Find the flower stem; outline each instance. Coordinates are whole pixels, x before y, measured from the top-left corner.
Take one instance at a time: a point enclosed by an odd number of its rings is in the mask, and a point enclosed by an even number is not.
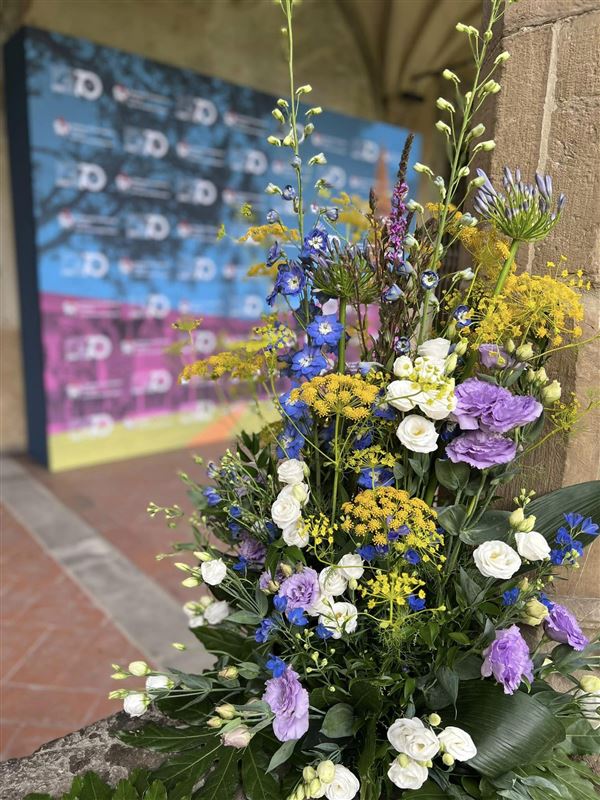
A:
[[[339,313],[339,320],[343,327],[342,334],[339,341],[338,350],[338,359],[337,370],[339,374],[344,374],[345,370],[346,335],[346,330],[347,310],[346,301],[344,298],[340,298]]]
[[[492,297],[496,297],[501,294],[515,259],[519,247],[520,241],[514,238],[510,247],[509,254],[497,279]]]

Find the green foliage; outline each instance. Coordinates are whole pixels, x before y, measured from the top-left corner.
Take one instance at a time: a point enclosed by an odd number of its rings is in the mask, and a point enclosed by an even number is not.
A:
[[[114,788],[109,787],[96,773],[89,772],[82,776],[75,777],[69,791],[62,795],[61,800],[185,800],[180,794],[169,794],[164,784],[159,780],[152,779],[149,773],[141,770],[134,770],[128,778],[120,780]],[[59,800],[50,795],[42,793],[30,793],[23,800]]]

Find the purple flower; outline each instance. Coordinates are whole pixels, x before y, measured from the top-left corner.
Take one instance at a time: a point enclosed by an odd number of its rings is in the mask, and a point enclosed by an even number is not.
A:
[[[473,321],[470,315],[470,307],[466,305],[460,305],[453,311],[453,316],[457,323],[457,327],[460,329],[467,327],[471,325]]]
[[[433,270],[425,270],[421,276],[421,286],[426,290],[432,290],[436,288],[439,283],[440,278],[437,272]]]
[[[264,563],[266,552],[266,548],[264,544],[247,534],[242,534],[242,537],[239,549],[239,554],[242,559],[249,563],[260,565]]]
[[[320,590],[317,572],[311,568],[304,568],[301,573],[296,573],[285,579],[281,585],[279,595],[287,599],[287,610],[288,612],[294,609],[308,610],[316,604],[320,596]]]
[[[574,650],[579,651],[584,650],[589,643],[589,639],[584,635],[574,615],[565,607],[558,604],[554,604],[549,615],[544,621],[544,628],[546,633],[552,640],[570,645]]]
[[[323,316],[316,316],[312,322],[307,327],[307,332],[311,338],[313,344],[320,346],[325,345],[333,346],[337,344],[344,332],[344,326],[337,320],[335,315],[325,315]]]
[[[463,383],[458,385],[455,390],[457,402],[453,415],[462,430],[478,430],[481,415],[492,407],[503,393],[508,393],[506,389],[493,384],[473,378],[469,378]]]
[[[266,682],[266,689],[262,699],[268,704],[275,717],[273,724],[273,730],[277,739],[282,742],[299,739],[307,732],[309,725],[309,696],[307,690],[303,688],[298,678],[298,674],[288,666],[281,676],[270,679]]]
[[[543,409],[542,405],[533,397],[529,395],[521,396],[506,392],[508,396],[502,395],[493,406],[482,414],[480,421],[481,427],[496,433],[504,433],[534,421],[539,417]]]
[[[533,682],[533,663],[530,657],[528,647],[517,626],[514,625],[507,629],[496,631],[495,640],[483,651],[484,661],[481,668],[481,676],[486,677],[493,675],[496,680],[503,685],[505,694],[513,694],[518,688],[523,678],[526,678],[529,682]]]
[[[479,348],[480,361],[483,366],[490,369],[503,369],[514,364],[514,359],[509,355],[505,349],[495,344],[481,344]]]
[[[485,431],[473,430],[459,436],[446,446],[446,454],[453,463],[466,463],[478,469],[485,469],[512,461],[516,454],[516,444],[510,439],[497,434],[489,433]]]
[[[504,387],[474,378],[470,378],[456,388],[457,404],[453,414],[462,430],[475,430],[479,428],[496,433],[505,433],[515,428],[531,422],[539,417],[543,409],[542,405],[530,395],[514,395]]]

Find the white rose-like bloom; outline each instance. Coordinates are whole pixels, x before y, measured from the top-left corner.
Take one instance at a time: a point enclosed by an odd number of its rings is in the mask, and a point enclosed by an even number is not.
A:
[[[458,761],[467,761],[472,758],[477,754],[477,749],[470,735],[465,731],[457,727],[449,726],[442,731],[438,736],[442,751],[448,754]]]
[[[418,384],[406,379],[392,381],[387,387],[385,399],[388,404],[399,410],[404,412],[412,410],[421,396],[420,388]]]
[[[408,449],[414,452],[426,453],[435,451],[437,447],[438,434],[433,423],[424,417],[417,415],[407,415],[398,426],[396,434],[401,443]]]
[[[363,560],[358,553],[348,553],[339,560],[338,564],[346,578],[349,580],[353,579],[357,580],[361,578],[364,572]]]
[[[430,397],[424,401],[420,401],[418,405],[421,411],[429,418],[433,420],[441,420],[447,418],[452,411],[456,408],[457,400],[453,392],[445,398],[440,399],[435,396],[438,392],[432,392],[433,397]]]
[[[521,566],[521,559],[515,550],[507,544],[499,540],[492,540],[483,543],[474,550],[473,557],[478,570],[483,576],[501,579],[509,579],[518,571]]]
[[[393,372],[396,377],[401,378],[408,378],[412,374],[414,367],[411,359],[407,355],[397,357],[393,365]]]
[[[318,622],[328,628],[333,632],[332,639],[340,639],[344,633],[352,633],[357,629],[358,615],[357,608],[353,604],[345,602],[337,602],[333,603],[329,603],[330,609],[319,616]]]
[[[145,712],[149,704],[149,698],[145,693],[137,692],[132,692],[124,698],[123,707],[124,711],[130,716],[135,717],[142,716]]]
[[[418,355],[432,359],[434,362],[443,364],[448,354],[451,345],[450,341],[444,338],[435,338],[424,342],[418,346],[417,351]]]
[[[426,781],[428,777],[428,769],[415,761],[411,760],[403,767],[398,758],[392,762],[387,774],[390,781],[396,786],[401,789],[406,789],[415,790],[420,788]]]
[[[348,580],[343,570],[337,567],[327,567],[320,572],[319,577],[319,583],[321,591],[324,595],[328,595],[333,597],[341,595],[346,591],[348,584]]]
[[[219,585],[225,577],[227,570],[225,563],[222,559],[218,558],[219,559],[212,559],[209,561],[202,562],[200,569],[204,582],[210,585]]]
[[[520,556],[529,561],[545,560],[550,557],[551,547],[543,535],[535,530],[528,532],[517,532],[515,535],[517,550]]]
[[[406,753],[406,737],[410,734],[424,730],[426,729],[420,718],[399,718],[391,725],[387,732],[387,737],[394,749],[401,753]]]
[[[204,617],[202,614],[190,618],[188,625],[189,629],[193,629],[201,627],[205,624]]]
[[[172,686],[172,681],[165,675],[152,675],[147,677],[145,686],[147,691],[152,691],[168,689]]]
[[[303,461],[296,459],[288,459],[281,462],[278,466],[277,471],[278,478],[281,483],[291,485],[301,483],[304,481],[305,475],[305,465]]]
[[[398,752],[406,754],[411,758],[418,761],[427,761],[433,758],[439,751],[439,745],[438,738],[432,730],[424,725],[419,718],[399,718],[388,728],[387,737],[392,745]]]
[[[309,485],[303,482],[286,485],[279,493],[278,497],[292,497],[298,501],[303,507],[307,502],[310,495],[310,490]]]
[[[204,618],[207,623],[211,625],[216,625],[224,621],[229,616],[230,610],[228,603],[225,601],[215,601],[206,608],[204,612]]]
[[[596,730],[600,729],[600,691],[587,692],[579,690],[574,694],[578,700],[579,706],[583,715],[588,721],[592,728]]]
[[[348,769],[340,764],[335,764],[335,773],[333,779],[327,786],[325,792],[325,797],[329,800],[353,800],[360,789],[360,783],[357,777]]]
[[[301,516],[301,506],[299,501],[294,497],[282,495],[281,492],[271,507],[272,520],[279,528],[284,529],[298,522]]]
[[[308,545],[309,541],[309,537],[308,533],[304,531],[300,524],[300,520],[299,520],[287,526],[282,530],[282,537],[285,543],[289,546],[296,546],[302,549]]]

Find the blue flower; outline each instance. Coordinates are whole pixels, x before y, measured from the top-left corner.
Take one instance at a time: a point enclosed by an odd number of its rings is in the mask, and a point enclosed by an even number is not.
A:
[[[421,276],[421,286],[426,290],[431,290],[436,288],[439,283],[439,277],[438,273],[433,270],[425,270]]]
[[[219,471],[218,466],[214,461],[209,461],[207,465],[207,475],[210,479],[214,479],[218,475]]]
[[[457,326],[459,329],[467,327],[471,325],[473,321],[469,316],[469,306],[465,305],[459,305],[453,313],[453,316],[457,322]]]
[[[366,561],[370,561],[374,560],[377,556],[377,551],[373,545],[365,545],[357,548],[357,553]]]
[[[278,459],[291,458],[299,458],[300,454],[305,443],[305,436],[292,425],[286,425],[278,438],[278,445],[276,451]]]
[[[310,260],[319,255],[327,251],[328,245],[328,237],[326,231],[320,228],[315,227],[305,236],[302,248],[300,254],[300,258],[305,261]]]
[[[274,678],[278,678],[282,676],[286,670],[287,666],[284,661],[280,658],[272,654],[270,654],[269,658],[266,663],[266,669],[270,671]]]
[[[540,602],[544,605],[550,610],[554,607],[554,603],[549,599],[545,593],[541,592],[538,597],[539,601]]]
[[[519,597],[520,593],[520,589],[516,587],[515,588],[505,591],[502,596],[504,606],[513,606],[517,601]]]
[[[305,414],[307,410],[306,404],[302,401],[298,399],[294,400],[291,399],[292,390],[290,390],[280,395],[278,399],[283,411],[290,419],[297,420],[301,419]]]
[[[279,531],[275,523],[271,520],[265,521],[265,526],[270,542],[274,541],[279,535]]]
[[[572,545],[573,539],[565,527],[562,527],[558,529],[555,540],[557,544],[561,545],[563,547],[568,547]]]
[[[408,602],[409,606],[412,611],[421,611],[426,607],[426,603],[425,599],[419,598],[418,596],[411,594],[408,598]]]
[[[379,466],[367,467],[360,470],[358,481],[358,486],[365,488],[376,488],[384,486],[390,486],[394,484],[394,475],[391,469]]]
[[[326,345],[333,346],[337,345],[341,337],[344,333],[344,326],[337,320],[335,315],[325,315],[323,316],[316,316],[312,322],[307,327],[307,332],[314,344],[319,346]]]
[[[336,222],[339,216],[339,209],[335,207],[330,207],[325,210],[325,215],[330,222]]]
[[[235,505],[230,507],[229,512],[232,517],[237,518],[241,517],[242,513],[242,511],[240,507]]]
[[[315,632],[318,637],[324,640],[326,640],[332,637],[334,632],[323,624],[319,623],[315,628]]]
[[[373,441],[373,432],[371,428],[355,439],[352,445],[352,449],[359,451],[363,450],[371,445]]]
[[[287,597],[278,595],[273,598],[273,604],[275,608],[279,613],[284,612],[287,606]]]
[[[409,563],[413,565],[417,564],[422,560],[418,554],[414,549],[410,548],[403,555],[404,559]]]
[[[382,296],[382,301],[386,303],[391,303],[396,301],[403,297],[404,293],[397,284],[394,284],[383,291]]]
[[[296,197],[296,191],[293,186],[288,184],[283,188],[282,193],[282,198],[287,201],[292,200]]]
[[[410,353],[410,339],[407,337],[401,336],[403,337],[397,337],[394,342],[394,348],[395,352],[399,355],[404,355]]]
[[[235,538],[240,535],[242,531],[242,527],[236,522],[232,520],[228,520],[227,526],[230,531]]]
[[[320,374],[327,366],[327,361],[319,349],[315,347],[305,346],[302,350],[295,353],[292,359],[290,368],[292,373],[297,377],[302,377],[310,379]]]
[[[572,529],[573,528],[577,527],[584,519],[583,515],[573,512],[563,514],[566,521]]]
[[[222,500],[221,496],[218,493],[213,487],[207,487],[203,489],[203,494],[206,499],[209,506],[215,506],[219,504]]]
[[[305,627],[308,623],[308,619],[305,614],[304,609],[300,608],[294,608],[285,613],[290,623],[294,625],[300,627]]]
[[[400,537],[408,535],[411,531],[407,525],[402,525],[396,529],[390,529],[388,532],[388,541],[397,541]]]
[[[376,545],[375,548],[376,553],[380,556],[387,555],[389,552],[389,547],[386,543],[386,545]]]
[[[255,640],[259,643],[263,643],[267,641],[273,628],[275,627],[275,621],[270,618],[264,618],[255,632]]]
[[[267,223],[272,224],[276,223],[280,221],[280,216],[278,212],[274,209],[270,209],[266,215],[266,219]]]
[[[587,517],[581,524],[581,532],[584,534],[593,536],[597,535],[600,528],[598,524],[594,523],[591,517]]]
[[[246,570],[248,565],[248,560],[241,555],[238,560],[233,564],[233,569],[236,571],[241,572]]]

